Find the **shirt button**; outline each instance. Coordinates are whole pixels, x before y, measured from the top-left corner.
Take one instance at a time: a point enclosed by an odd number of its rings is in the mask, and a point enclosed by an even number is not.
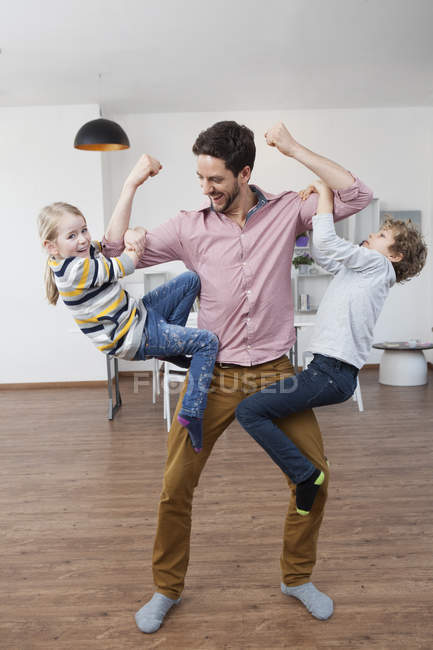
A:
[[[247,292],[247,295],[249,295],[251,294],[251,290],[247,290],[246,294]]]

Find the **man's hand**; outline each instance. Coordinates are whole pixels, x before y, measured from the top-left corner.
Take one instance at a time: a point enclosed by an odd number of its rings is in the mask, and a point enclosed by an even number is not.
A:
[[[296,150],[299,146],[285,126],[283,122],[278,122],[265,133],[266,142],[270,146],[275,147],[282,153],[287,156],[291,157],[295,155]]]
[[[162,168],[162,166],[158,160],[144,153],[137,162],[126,179],[125,184],[136,189],[150,177],[156,176]]]
[[[313,193],[317,193],[320,195],[324,195],[329,197],[333,197],[333,192],[326,183],[320,179],[316,179],[315,181],[306,188],[298,192],[299,196],[303,201],[307,199],[309,195]]]
[[[332,213],[333,211],[334,194],[331,188],[320,179],[316,179],[313,183],[303,190],[298,193],[302,200],[304,200],[313,193],[317,193],[319,195],[316,214],[325,214]]]
[[[124,239],[125,249],[128,251],[135,251],[135,252],[139,258],[144,252],[146,239],[147,230],[141,227],[137,227],[133,229],[129,229],[125,232]]]

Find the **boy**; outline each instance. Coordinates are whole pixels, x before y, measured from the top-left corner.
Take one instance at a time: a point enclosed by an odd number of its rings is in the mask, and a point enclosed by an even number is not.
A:
[[[313,407],[338,403],[347,400],[356,388],[358,371],[366,361],[372,344],[374,327],[389,291],[395,282],[402,282],[418,274],[425,264],[426,248],[421,236],[410,223],[388,219],[377,233],[372,234],[358,246],[338,237],[335,232],[333,216],[333,191],[319,180],[300,194],[304,200],[312,191],[319,194],[317,213],[313,218],[313,240],[312,253],[317,263],[335,276],[320,304],[310,346],[314,357],[308,368],[296,376],[286,378],[243,400],[237,408],[236,415],[240,423],[263,448],[296,485],[296,503],[298,515],[308,515],[325,475],[309,461],[274,422],[278,418]]]

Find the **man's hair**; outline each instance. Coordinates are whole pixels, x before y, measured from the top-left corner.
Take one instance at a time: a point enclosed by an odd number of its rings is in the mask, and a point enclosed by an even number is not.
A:
[[[400,220],[394,220],[391,215],[385,215],[386,219],[382,227],[383,229],[392,230],[394,237],[394,242],[389,248],[390,252],[394,254],[402,254],[402,260],[398,262],[392,262],[396,275],[396,281],[399,283],[406,281],[420,273],[425,264],[427,253],[427,248],[422,236],[410,219],[405,222]]]
[[[216,123],[199,134],[193,146],[192,150],[195,155],[203,154],[224,160],[226,168],[231,171],[236,177],[247,164],[252,171],[254,163],[256,150],[254,142],[254,133],[247,127],[239,124],[234,121],[222,121]]]

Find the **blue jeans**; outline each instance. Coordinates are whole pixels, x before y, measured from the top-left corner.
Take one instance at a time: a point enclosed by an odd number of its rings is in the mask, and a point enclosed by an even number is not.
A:
[[[206,330],[184,327],[192,306],[200,290],[200,279],[194,272],[186,272],[145,295],[142,300],[147,312],[142,341],[134,359],[141,360],[156,357],[166,357],[184,355],[192,355],[188,381],[188,388],[183,401],[181,415],[202,418],[205,410],[208,391],[218,350],[218,339],[216,335]]]
[[[356,389],[358,369],[351,365],[337,359],[314,353],[314,358],[306,370],[296,375],[285,378],[248,397],[239,404],[236,410],[236,418],[246,430],[263,448],[280,468],[296,484],[309,478],[316,468],[299,450],[296,446],[273,421],[310,408],[339,403],[349,399]]]

